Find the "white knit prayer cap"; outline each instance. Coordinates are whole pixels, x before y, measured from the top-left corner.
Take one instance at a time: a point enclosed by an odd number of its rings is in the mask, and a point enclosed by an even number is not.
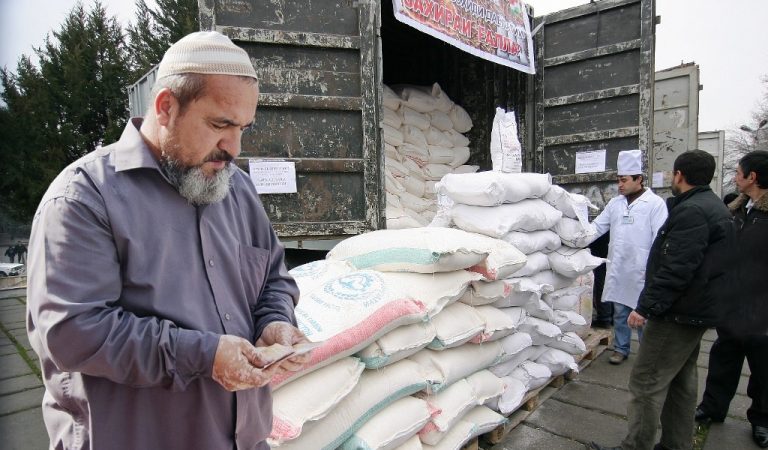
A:
[[[617,173],[619,176],[632,175],[638,175],[642,174],[642,154],[641,150],[629,150],[619,152],[617,164]]]
[[[201,31],[192,33],[184,37],[171,46],[166,52],[158,68],[157,79],[167,76],[188,73],[245,76],[258,79],[256,72],[246,51],[234,44],[229,38],[218,32],[212,31]]]

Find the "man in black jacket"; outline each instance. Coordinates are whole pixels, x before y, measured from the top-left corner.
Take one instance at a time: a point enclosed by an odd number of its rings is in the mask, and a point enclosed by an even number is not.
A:
[[[747,411],[747,417],[752,426],[753,440],[762,448],[768,448],[768,291],[764,280],[768,272],[768,151],[754,151],[744,156],[739,162],[735,180],[741,194],[736,200],[729,204],[729,208],[734,215],[737,235],[735,268],[738,276],[732,295],[738,306],[727,323],[717,329],[718,337],[711,349],[708,375],[702,401],[696,411],[696,420],[703,423],[723,421],[736,391],[745,356],[751,371],[747,392],[753,403]]]
[[[628,322],[631,327],[645,326],[643,339],[629,382],[631,398],[628,408],[628,433],[620,447],[605,447],[592,443],[594,449],[648,450],[652,448],[673,450],[692,449],[692,444],[697,391],[697,374],[696,365],[701,337],[708,328],[719,324],[723,317],[727,292],[728,246],[732,243],[733,227],[731,216],[724,204],[709,188],[716,166],[713,156],[701,150],[693,150],[680,155],[674,162],[672,190],[676,196],[668,200],[669,216],[653,242],[646,269],[646,281],[635,311],[630,314]],[[660,419],[662,427],[661,442],[654,447],[657,425]]]

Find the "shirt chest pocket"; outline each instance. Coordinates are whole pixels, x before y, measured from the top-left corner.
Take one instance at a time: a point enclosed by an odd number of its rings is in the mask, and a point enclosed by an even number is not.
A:
[[[243,287],[248,304],[252,306],[256,304],[263,290],[269,270],[270,254],[268,250],[256,247],[244,246],[240,245],[240,270]]]

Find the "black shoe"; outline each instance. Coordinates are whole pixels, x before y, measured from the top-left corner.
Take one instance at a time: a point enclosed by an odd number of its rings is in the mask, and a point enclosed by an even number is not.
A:
[[[762,448],[768,448],[768,427],[764,426],[752,425],[752,435],[753,439],[758,446]]]
[[[695,421],[700,424],[704,425],[708,425],[712,423],[723,423],[724,419],[715,418],[706,413],[698,406],[695,411]]]
[[[594,442],[591,442],[589,448],[593,450],[621,450],[623,449],[619,446],[615,447],[608,447],[602,446]]]

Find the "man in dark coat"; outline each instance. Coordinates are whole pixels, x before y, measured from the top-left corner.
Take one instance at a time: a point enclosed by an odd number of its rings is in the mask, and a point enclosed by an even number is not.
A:
[[[668,201],[669,216],[654,240],[646,268],[646,281],[635,311],[630,314],[628,322],[631,327],[645,326],[643,339],[629,382],[631,397],[628,407],[628,432],[620,447],[604,447],[592,442],[593,449],[647,450],[654,449],[691,449],[697,392],[697,360],[701,338],[707,328],[718,325],[723,316],[727,291],[728,250],[733,238],[732,218],[726,207],[709,187],[716,165],[714,158],[702,150],[693,150],[682,154],[674,161],[672,189],[675,196]],[[658,421],[662,426],[661,441],[654,447]]]
[[[737,240],[736,247],[737,259],[735,263],[737,278],[732,295],[738,306],[731,318],[725,325],[717,328],[718,337],[711,349],[708,375],[702,401],[696,411],[696,420],[702,423],[723,421],[736,391],[745,357],[750,367],[750,374],[747,394],[753,401],[746,414],[752,426],[753,440],[762,448],[768,448],[768,291],[765,286],[765,278],[768,273],[768,151],[754,151],[744,156],[739,163],[735,180],[741,195],[728,205],[735,218]]]

